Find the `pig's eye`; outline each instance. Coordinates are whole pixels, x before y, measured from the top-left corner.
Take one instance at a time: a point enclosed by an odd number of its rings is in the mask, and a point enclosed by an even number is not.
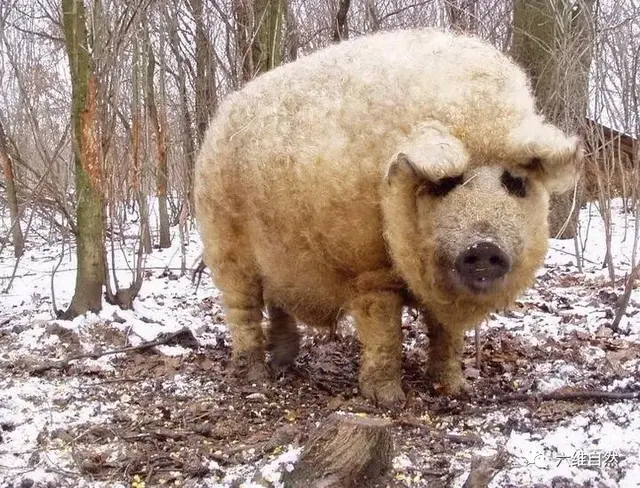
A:
[[[434,196],[441,197],[446,195],[456,187],[463,183],[463,176],[458,176],[456,177],[446,177],[438,180],[434,182],[432,181],[425,182],[423,186],[423,191],[428,194]]]
[[[526,180],[523,178],[512,176],[509,172],[505,171],[502,175],[501,180],[502,184],[507,190],[511,194],[518,197],[522,198],[526,197],[527,191]]]
[[[541,158],[535,157],[529,160],[525,165],[524,168],[530,171],[537,171],[541,170],[542,166],[542,162]]]

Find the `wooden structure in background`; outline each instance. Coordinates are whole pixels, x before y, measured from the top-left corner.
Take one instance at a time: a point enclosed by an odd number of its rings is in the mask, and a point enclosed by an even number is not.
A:
[[[587,155],[583,173],[583,178],[586,201],[597,200],[600,188],[608,195],[615,197],[632,197],[638,186],[635,181],[640,175],[640,168],[636,168],[640,151],[639,141],[631,136],[601,124],[588,118],[581,134],[585,142]],[[600,177],[598,182],[598,172]]]

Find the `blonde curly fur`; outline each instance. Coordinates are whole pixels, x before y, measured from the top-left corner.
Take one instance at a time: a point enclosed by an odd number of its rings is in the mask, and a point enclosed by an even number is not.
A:
[[[265,342],[261,326],[262,310],[267,305],[272,318],[268,337],[276,360],[289,361],[297,351],[297,332],[292,317],[313,326],[332,326],[346,313],[353,315],[363,347],[360,380],[362,394],[388,406],[402,401],[400,316],[403,305],[416,306],[425,312],[430,326],[430,372],[447,392],[455,393],[464,388],[459,362],[463,331],[497,308],[507,306],[532,282],[546,252],[548,194],[570,186],[581,151],[577,138],[568,137],[537,114],[529,83],[523,71],[506,56],[479,39],[428,28],[380,33],[343,42],[262,75],[225,99],[208,128],[197,162],[195,183],[196,215],[204,247],[204,257],[222,294],[233,341],[234,356],[253,378],[262,378]],[[490,239],[506,250],[514,263],[501,288],[479,296],[459,287],[447,273],[456,254],[478,239]],[[448,176],[464,176],[465,183],[442,198],[422,194],[423,183]],[[526,199],[510,195],[499,181],[504,170],[529,180]]]

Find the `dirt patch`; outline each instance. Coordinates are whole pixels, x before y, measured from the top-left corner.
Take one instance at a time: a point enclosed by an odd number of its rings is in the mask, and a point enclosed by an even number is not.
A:
[[[475,349],[469,340],[465,348],[465,366],[474,391],[469,395],[455,399],[437,396],[424,375],[426,340],[419,321],[409,321],[404,328],[405,335],[417,341],[405,356],[405,384],[409,400],[405,410],[393,416],[357,396],[357,364],[359,347],[354,337],[343,335],[333,342],[325,338],[307,338],[295,366],[265,386],[243,384],[231,373],[229,346],[223,344],[196,348],[186,356],[170,357],[153,350],[131,353],[118,358],[113,363],[114,369],[86,386],[86,399],[104,399],[119,406],[109,419],[99,424],[85,423],[66,429],[40,433],[39,449],[46,450],[62,444],[70,449],[78,474],[102,481],[123,480],[138,474],[149,486],[193,484],[202,479],[222,479],[225,473],[237,466],[257,466],[292,443],[302,444],[316,423],[338,410],[357,412],[365,415],[386,416],[395,421],[392,433],[398,452],[403,452],[412,463],[411,478],[429,486],[448,486],[461,471],[456,454],[462,445],[470,452],[484,444],[478,433],[496,430],[507,436],[512,431],[528,432],[551,427],[593,406],[593,402],[512,402],[505,405],[494,399],[510,394],[536,391],[535,365],[556,360],[576,362],[577,358],[553,339],[535,346],[505,330],[490,330],[483,336],[482,369],[474,371]],[[607,382],[597,366],[589,366],[593,373],[576,386],[592,388]],[[409,486],[406,473],[396,479],[391,475],[385,482],[393,486]],[[483,421],[480,428],[472,421],[493,413],[500,413],[499,421]],[[447,433],[453,425],[462,430],[459,434]],[[61,373],[49,372],[50,378]],[[425,450],[431,453],[425,461]]]

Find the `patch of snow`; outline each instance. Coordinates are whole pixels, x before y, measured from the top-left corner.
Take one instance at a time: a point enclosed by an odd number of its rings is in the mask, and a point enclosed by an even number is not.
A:
[[[623,478],[618,482],[618,488],[637,488],[639,483],[640,477],[640,465],[635,464],[630,467],[624,474]]]
[[[412,466],[413,464],[412,462],[406,454],[401,453],[393,458],[392,463],[393,469],[396,471],[403,471]]]
[[[298,460],[302,450],[302,447],[289,447],[286,451],[280,454],[274,459],[261,468],[260,472],[264,480],[272,483],[273,488],[283,488],[284,485],[281,481],[282,473],[283,469],[289,472],[293,471],[294,465]]]
[[[527,432],[512,431],[505,446],[506,450],[515,458],[518,467],[501,472],[492,482],[491,487],[498,487],[505,483],[550,484],[554,477],[565,477],[578,484],[597,481],[607,486],[618,486],[607,471],[607,468],[625,467],[628,459],[636,460],[640,454],[640,438],[630,433],[640,431],[640,412],[631,401],[598,408],[586,415],[579,415],[567,423],[539,437]],[[611,417],[622,419],[624,425],[620,425],[620,421],[606,420]],[[635,470],[638,464],[633,464]]]
[[[554,361],[551,363],[544,363],[536,365],[536,378],[535,385],[537,390],[541,393],[549,393],[559,389],[570,384],[573,376],[580,374],[576,367],[563,361]]]
[[[632,385],[635,383],[635,379],[630,377],[620,379],[616,379],[606,388],[610,391],[623,390]]]
[[[29,457],[38,447],[38,435],[45,429],[51,431],[60,428],[65,428],[89,422],[99,423],[105,420],[109,414],[109,408],[102,403],[97,401],[73,402],[80,384],[77,378],[71,378],[66,381],[55,384],[38,378],[27,378],[17,382],[0,381],[0,417],[3,423],[11,425],[11,429],[2,433],[3,441],[0,445],[0,466],[13,469],[29,467]],[[62,407],[61,402],[67,405]]]

